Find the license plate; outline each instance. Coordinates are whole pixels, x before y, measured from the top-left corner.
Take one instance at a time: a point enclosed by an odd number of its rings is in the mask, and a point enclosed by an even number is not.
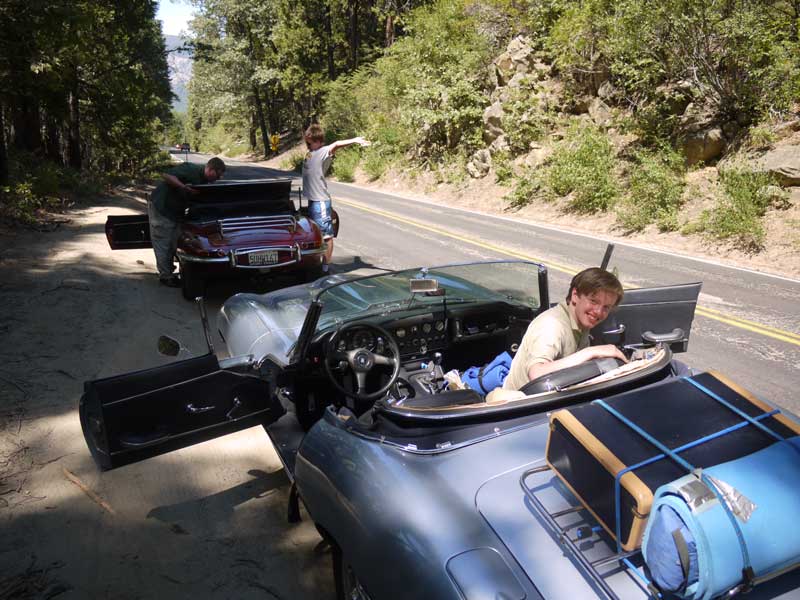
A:
[[[278,262],[278,250],[268,250],[266,251],[262,251],[249,253],[249,262],[250,266],[258,266],[274,264]]]

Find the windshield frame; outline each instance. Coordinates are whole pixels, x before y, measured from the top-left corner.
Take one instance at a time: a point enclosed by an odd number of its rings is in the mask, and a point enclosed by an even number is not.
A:
[[[381,272],[337,281],[329,285],[321,286],[313,296],[304,322],[294,348],[289,357],[291,365],[297,363],[303,359],[307,353],[313,338],[317,331],[317,326],[324,309],[324,293],[341,286],[402,273],[415,271],[426,277],[431,271],[451,268],[498,264],[523,264],[530,265],[536,268],[540,307],[549,307],[548,269],[544,264],[528,260],[514,259],[506,260],[500,259],[496,260],[458,262],[437,266],[414,267]],[[358,320],[364,313],[351,319]]]

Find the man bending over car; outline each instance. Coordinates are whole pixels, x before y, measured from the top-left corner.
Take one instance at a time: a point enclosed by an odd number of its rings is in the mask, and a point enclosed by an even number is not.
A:
[[[555,371],[575,366],[596,358],[616,358],[628,363],[623,353],[614,345],[589,346],[589,331],[608,317],[611,310],[623,299],[623,287],[613,274],[603,269],[593,267],[580,272],[572,278],[566,300],[542,313],[531,322],[514,357],[508,375],[503,382],[503,390],[519,390],[528,382]]]
[[[189,205],[189,196],[198,193],[192,186],[198,184],[213,183],[224,175],[226,169],[225,162],[214,156],[204,166],[186,162],[170,169],[162,175],[162,180],[151,194],[148,204],[148,212],[151,242],[154,250],[160,283],[170,287],[180,287],[181,283],[178,277],[173,274],[174,268],[173,257],[176,251],[180,223]]]

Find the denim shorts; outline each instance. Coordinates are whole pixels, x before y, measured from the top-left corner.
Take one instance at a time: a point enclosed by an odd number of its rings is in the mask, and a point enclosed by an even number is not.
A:
[[[319,227],[324,239],[328,239],[334,236],[332,220],[331,200],[321,200],[319,201],[309,201],[309,218],[315,222]]]

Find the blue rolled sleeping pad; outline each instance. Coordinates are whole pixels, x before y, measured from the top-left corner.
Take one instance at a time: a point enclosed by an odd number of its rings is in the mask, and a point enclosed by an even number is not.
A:
[[[705,494],[705,502],[692,502],[700,506],[690,506],[682,493],[699,483],[696,475],[687,475],[660,487],[656,490],[642,544],[643,557],[655,584],[662,590],[688,600],[709,600],[743,583],[744,562],[741,545],[730,519],[717,497]],[[756,580],[796,564],[800,559],[800,435],[774,444],[747,456],[704,469],[703,474],[730,486],[752,503],[752,512],[746,521],[736,516],[749,556]]]
[[[508,352],[504,352],[483,367],[471,367],[462,373],[461,380],[465,385],[481,394],[486,394],[496,388],[501,386],[509,372],[512,359]]]

